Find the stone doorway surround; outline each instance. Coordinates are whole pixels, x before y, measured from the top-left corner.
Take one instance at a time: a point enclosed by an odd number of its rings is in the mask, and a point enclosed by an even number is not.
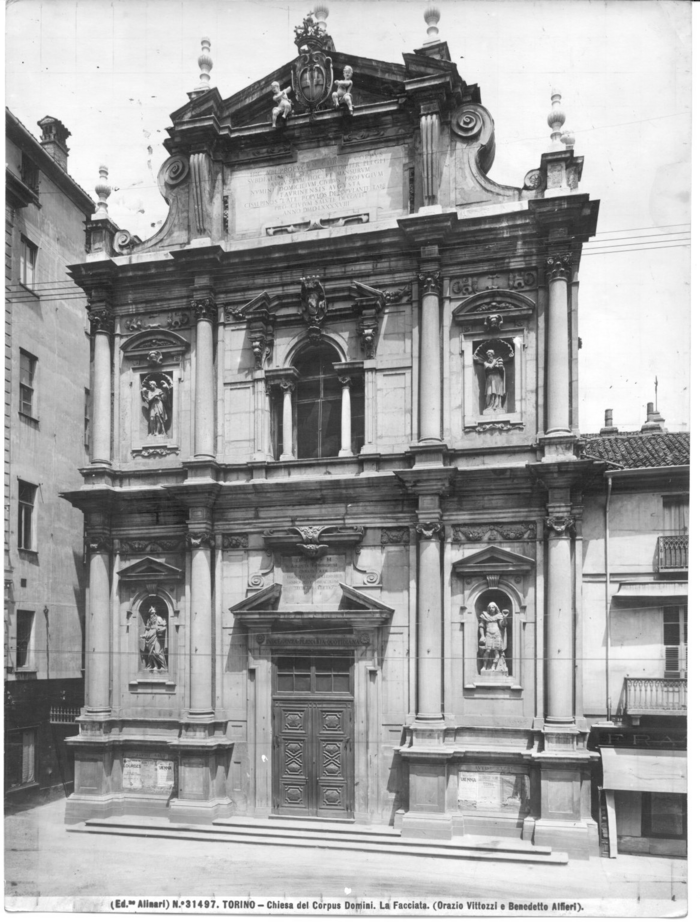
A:
[[[272,719],[273,697],[273,657],[282,650],[318,652],[329,649],[354,652],[354,693],[355,709],[354,732],[354,819],[361,824],[379,822],[381,806],[380,750],[382,703],[382,664],[385,641],[383,626],[389,623],[394,610],[364,593],[341,582],[338,586],[341,592],[340,607],[332,610],[285,610],[282,585],[276,582],[229,608],[236,620],[247,628],[249,690],[247,707],[248,747],[253,768],[249,793],[249,814],[267,817],[273,813],[273,734]]]

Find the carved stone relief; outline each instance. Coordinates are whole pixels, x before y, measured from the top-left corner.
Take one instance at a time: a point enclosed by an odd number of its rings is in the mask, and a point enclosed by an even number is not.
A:
[[[410,533],[408,527],[398,527],[394,528],[382,528],[380,540],[382,545],[408,545],[410,541]]]
[[[505,272],[494,272],[490,274],[482,274],[459,277],[452,280],[451,287],[452,293],[456,295],[469,295],[484,291],[499,289],[514,290],[523,290],[537,288],[537,272],[533,269],[519,269]]]
[[[499,539],[504,541],[517,540],[532,540],[536,538],[536,522],[522,522],[518,523],[459,524],[452,526],[453,542],[482,542],[491,543]]]
[[[224,549],[233,549],[248,548],[249,540],[248,535],[242,534],[224,534],[222,537],[222,544]]]
[[[324,289],[318,277],[310,276],[301,278],[301,304],[299,310],[307,325],[307,335],[312,342],[320,342],[321,334],[321,328],[327,312],[327,303]]]

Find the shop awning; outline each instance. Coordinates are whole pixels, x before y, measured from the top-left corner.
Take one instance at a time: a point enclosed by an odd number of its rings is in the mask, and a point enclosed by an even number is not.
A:
[[[688,583],[677,581],[631,582],[620,582],[617,592],[613,595],[616,599],[685,597],[688,595]]]
[[[603,787],[608,790],[676,793],[680,794],[687,793],[687,761],[686,752],[622,749],[610,747],[600,747],[603,765]]]

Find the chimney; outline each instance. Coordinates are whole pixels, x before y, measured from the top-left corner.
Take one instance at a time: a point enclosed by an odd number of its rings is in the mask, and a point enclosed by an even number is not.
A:
[[[605,425],[600,431],[600,435],[613,435],[619,432],[618,428],[613,425],[613,409],[605,409]]]
[[[41,145],[63,170],[67,172],[67,161],[69,151],[66,144],[67,138],[72,134],[61,121],[50,116],[46,116],[36,124],[42,129]]]
[[[667,432],[663,425],[665,421],[664,419],[658,411],[654,409],[654,402],[647,402],[647,421],[642,425],[641,430],[643,433],[648,432]]]

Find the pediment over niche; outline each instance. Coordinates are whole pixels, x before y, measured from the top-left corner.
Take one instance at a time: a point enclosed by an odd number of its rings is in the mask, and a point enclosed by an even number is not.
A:
[[[462,301],[453,311],[453,319],[456,324],[465,327],[478,326],[499,329],[503,322],[526,319],[533,313],[536,307],[535,301],[524,294],[506,289],[492,289],[479,292]],[[499,318],[490,324],[491,317]]]
[[[466,576],[474,576],[520,574],[527,573],[535,567],[535,559],[492,545],[491,545],[467,555],[453,564],[453,570],[457,575]]]
[[[388,622],[395,610],[366,593],[339,581],[340,600],[337,608],[315,609],[305,609],[296,601],[291,602],[288,609],[285,604],[283,585],[274,583],[230,607],[229,611],[234,615],[237,621],[249,627],[274,622],[282,622],[290,624],[302,624],[306,622],[327,622],[350,623],[367,627],[376,627]]]
[[[180,580],[183,576],[183,570],[150,557],[145,557],[121,570],[117,574],[121,581],[151,581]]]
[[[121,348],[127,358],[142,359],[152,353],[158,353],[165,357],[180,354],[189,349],[189,342],[181,335],[171,331],[159,329],[150,329],[140,331],[129,337],[121,344]]]

